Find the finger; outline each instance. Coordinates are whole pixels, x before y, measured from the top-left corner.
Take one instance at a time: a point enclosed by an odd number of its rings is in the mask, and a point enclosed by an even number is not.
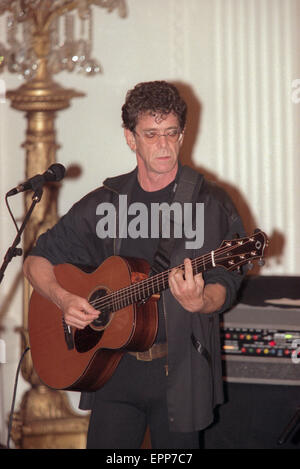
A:
[[[204,281],[202,273],[198,273],[200,274],[196,274],[194,277],[194,279],[197,284],[198,285],[203,287],[204,285]]]
[[[189,258],[185,258],[184,260],[185,274],[185,281],[187,282],[188,286],[194,286],[195,280],[194,282],[194,278],[192,264],[191,260]]]
[[[84,312],[84,313],[88,315],[97,316],[99,315],[99,311],[96,310],[93,306],[93,305],[83,298],[80,298],[80,300],[78,304],[80,310]]]
[[[87,312],[83,310],[78,308],[78,306],[70,306],[65,313],[65,319],[67,323],[67,324],[72,325],[76,327],[81,327],[79,328],[85,327],[99,316],[99,314],[97,311],[96,314],[92,313],[87,313]]]
[[[65,315],[65,320],[67,324],[81,329],[86,327],[96,319],[97,319],[99,315],[96,316],[88,315],[83,312],[78,312],[74,313],[70,313]]]
[[[183,279],[183,272],[180,270],[182,269],[174,268],[169,275],[169,285],[172,293],[174,294],[178,294],[180,286],[184,280]]]
[[[76,315],[70,314],[65,314],[64,317],[65,322],[67,325],[81,329],[85,328],[88,324],[85,320],[79,319],[81,318]]]
[[[184,281],[184,271],[180,268],[174,268],[171,273],[173,278],[175,282],[179,284]]]
[[[69,320],[65,319],[66,324],[70,326],[74,327],[78,329],[83,329],[88,325],[80,321],[79,321],[75,319],[71,319]]]
[[[202,275],[201,273],[194,276],[194,280],[196,287],[196,291],[197,295],[201,295],[203,294],[204,286],[204,280]]]

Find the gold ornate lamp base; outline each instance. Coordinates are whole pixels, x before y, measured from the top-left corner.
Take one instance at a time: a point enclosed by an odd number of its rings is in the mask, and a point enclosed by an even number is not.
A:
[[[27,123],[26,141],[22,144],[26,152],[26,179],[43,172],[56,161],[56,151],[58,147],[55,138],[54,122],[56,117],[55,113],[68,107],[72,98],[85,95],[71,89],[65,89],[52,80],[52,68],[48,66],[55,37],[51,34],[55,27],[55,21],[66,13],[78,9],[82,20],[89,14],[89,7],[93,4],[107,8],[109,12],[118,7],[122,17],[126,12],[123,0],[78,0],[55,2],[51,0],[36,1],[29,0],[20,2],[2,2],[1,13],[8,11],[14,14],[14,21],[28,23],[30,31],[29,47],[33,50],[37,68],[34,78],[15,90],[8,91],[6,95],[11,101],[11,106],[15,109],[26,113]],[[27,354],[22,367],[23,378],[31,384],[31,389],[23,396],[19,411],[14,414],[12,437],[17,448],[81,448],[85,447],[88,418],[79,416],[70,407],[66,395],[62,392],[51,390],[42,385],[34,371],[30,355]],[[38,236],[57,222],[57,184],[50,184],[44,187],[43,197],[36,207],[24,232],[24,253],[27,254]],[[24,301],[23,324],[19,331],[22,336],[22,350],[30,345],[28,339],[28,307],[31,288],[25,279],[24,284]],[[26,210],[30,207],[32,194],[26,194],[25,199]],[[15,33],[11,32],[11,44]]]
[[[65,393],[49,389],[41,384],[33,368],[30,354],[27,354],[22,369],[23,378],[31,384],[32,388],[23,395],[19,411],[14,413],[11,436],[17,448],[85,448],[88,423],[88,417],[78,415],[70,406]],[[56,151],[58,147],[56,142],[54,124],[56,112],[68,107],[72,98],[85,95],[73,90],[63,88],[48,78],[41,80],[37,78],[15,90],[7,92],[13,108],[26,112],[27,124],[26,141],[22,144],[26,151],[26,178],[31,177],[35,174],[44,172],[48,166],[56,161]],[[49,184],[45,187],[43,196],[33,213],[24,233],[24,253],[28,252],[39,234],[54,225],[57,220],[57,199],[58,191],[57,184]],[[19,331],[22,337],[22,349],[30,346],[28,336],[28,307],[31,289],[26,279],[24,282],[24,303],[23,326]],[[27,211],[31,203],[32,194],[28,193],[25,198],[25,204]]]
[[[67,397],[65,393],[58,391],[54,391],[41,385],[31,389],[24,394],[20,410],[14,414],[12,433],[12,437],[17,449],[84,449],[86,446],[86,437],[89,417],[85,416],[80,416],[74,412],[70,405]]]

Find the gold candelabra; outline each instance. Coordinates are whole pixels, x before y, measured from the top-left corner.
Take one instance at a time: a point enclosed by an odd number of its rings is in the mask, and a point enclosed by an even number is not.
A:
[[[45,171],[49,165],[55,162],[57,146],[55,134],[55,122],[56,112],[69,107],[72,98],[85,95],[72,89],[65,89],[53,80],[53,74],[63,70],[72,71],[77,68],[80,73],[90,75],[101,72],[101,67],[91,55],[92,47],[92,5],[103,7],[110,12],[117,8],[121,17],[126,15],[126,0],[0,0],[0,15],[6,13],[7,25],[7,47],[0,43],[0,72],[6,67],[11,72],[22,76],[27,81],[17,89],[6,93],[14,109],[26,112],[27,124],[26,139],[23,144],[26,154],[26,178]],[[31,387],[23,396],[19,411],[14,414],[12,436],[16,448],[84,448],[88,419],[77,414],[71,407],[65,393],[51,390],[41,384],[34,371],[30,355],[27,353],[22,369],[23,378],[30,383]],[[42,200],[36,207],[24,233],[24,251],[26,255],[38,236],[57,221],[57,206],[58,186],[50,183],[45,189]],[[20,330],[22,338],[22,350],[29,346],[28,333],[28,307],[31,290],[28,281],[24,280],[24,299],[23,324]],[[77,41],[74,35],[74,12],[77,12],[81,25],[81,37]],[[25,206],[27,210],[31,203],[31,195],[25,195]],[[63,39],[60,34],[62,21],[65,27]]]

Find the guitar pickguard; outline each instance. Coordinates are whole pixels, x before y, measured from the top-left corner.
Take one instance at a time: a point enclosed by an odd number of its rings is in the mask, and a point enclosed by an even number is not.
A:
[[[83,329],[77,329],[75,330],[74,339],[74,345],[77,352],[82,353],[88,352],[90,350],[97,345],[98,342],[100,341],[103,334],[103,331],[97,331],[93,330],[90,326],[88,326]]]

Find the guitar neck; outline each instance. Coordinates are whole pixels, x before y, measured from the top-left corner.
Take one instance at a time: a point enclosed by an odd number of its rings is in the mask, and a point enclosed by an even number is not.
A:
[[[171,269],[154,275],[116,291],[107,295],[106,299],[108,303],[106,304],[111,311],[116,311],[125,307],[131,304],[138,303],[169,288],[169,284],[168,279]],[[212,253],[199,257],[191,261],[194,275],[209,269],[213,267],[213,260]],[[184,264],[180,264],[176,268],[184,271]],[[103,307],[103,300],[99,308],[99,310]]]
[[[252,260],[259,259],[262,264],[262,258],[265,246],[269,245],[265,233],[259,230],[255,230],[253,236],[223,241],[220,247],[209,253],[196,258],[191,261],[194,275],[213,268],[217,266],[221,266],[230,271],[238,269],[243,265],[247,263],[251,265]],[[91,303],[95,308],[103,312],[103,309],[114,311],[121,309],[131,304],[137,303],[147,299],[153,295],[158,294],[169,287],[168,277],[171,269],[154,275],[113,292],[101,298],[97,302]],[[184,263],[176,267],[184,272]]]
[[[154,275],[143,281],[138,283],[142,286],[142,284],[151,284],[149,285],[153,292],[150,294],[155,294],[159,293],[164,290],[170,287],[169,286],[168,280],[171,269],[170,269],[160,273]],[[192,263],[193,275],[203,272],[212,268],[213,266],[211,254],[209,254],[197,258],[192,260],[191,263]],[[180,264],[174,268],[184,271],[184,264]]]

